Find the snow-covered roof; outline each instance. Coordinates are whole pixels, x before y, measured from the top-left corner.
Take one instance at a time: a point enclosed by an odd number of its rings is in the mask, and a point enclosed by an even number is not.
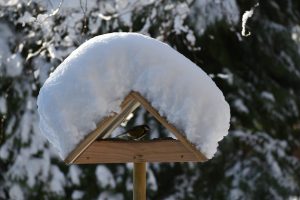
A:
[[[79,47],[66,58],[49,77],[41,89],[38,98],[38,110],[40,117],[40,125],[41,131],[58,150],[61,157],[66,158],[71,151],[92,131],[96,128],[97,123],[113,112],[119,113],[122,100],[132,91],[136,91],[146,98],[158,112],[183,133],[190,142],[208,158],[212,157],[216,151],[219,141],[228,133],[230,117],[230,109],[222,93],[208,75],[199,67],[166,44],[152,38],[135,33],[110,33],[92,38]]]

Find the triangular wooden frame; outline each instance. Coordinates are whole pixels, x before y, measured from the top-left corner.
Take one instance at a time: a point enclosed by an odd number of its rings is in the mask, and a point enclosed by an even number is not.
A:
[[[191,144],[179,130],[175,126],[171,124],[163,117],[151,105],[143,96],[136,92],[131,92],[121,104],[121,112],[112,114],[113,115],[107,117],[98,124],[96,130],[92,131],[67,157],[64,161],[68,164],[88,164],[105,163],[150,162],[203,162],[207,160],[207,158]],[[172,139],[161,139],[146,141],[128,141],[96,140],[100,138],[105,139],[111,134],[113,130],[119,126],[129,114],[138,108],[141,105],[166,128],[174,134],[178,140]]]

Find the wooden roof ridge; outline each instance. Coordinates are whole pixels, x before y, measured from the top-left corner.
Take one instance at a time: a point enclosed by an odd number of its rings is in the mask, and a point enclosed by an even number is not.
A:
[[[188,141],[186,137],[173,125],[168,122],[166,118],[162,117],[142,95],[137,92],[131,91],[125,98],[121,105],[121,109],[120,113],[113,113],[109,116],[105,117],[102,121],[97,124],[97,128],[89,134],[85,139],[81,141],[73,151],[66,157],[65,162],[69,164],[76,163],[76,164],[97,163],[113,163],[134,162],[163,162],[167,162],[206,161],[207,159],[192,143]],[[97,138],[105,139],[111,134],[113,130],[119,126],[124,121],[128,115],[136,110],[140,106],[142,106],[166,128],[174,134],[178,140],[170,141],[172,140],[166,140],[134,141],[96,141]],[[117,151],[118,148],[123,151]],[[159,145],[164,148],[159,148]],[[106,156],[103,157],[104,152]]]

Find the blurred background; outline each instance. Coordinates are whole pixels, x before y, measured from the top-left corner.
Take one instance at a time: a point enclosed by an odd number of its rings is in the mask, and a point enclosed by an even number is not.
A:
[[[234,199],[282,199],[295,200],[300,198],[300,55],[300,0],[273,0],[263,1],[255,8],[253,16],[248,20],[246,29],[252,33],[247,38],[241,35],[243,13],[253,7],[258,1],[246,0],[111,0],[0,0],[0,199],[22,200],[29,199],[114,199],[119,200],[132,199],[132,164],[66,166],[53,148],[39,132],[36,99],[40,88],[49,75],[72,51],[89,38],[106,33],[119,31],[138,32],[158,39],[168,44],[194,62],[209,74],[223,92],[231,108],[231,126],[229,134],[219,145],[219,149],[214,158],[205,163],[164,163],[148,165],[147,193],[148,199],[155,200]],[[144,111],[140,110],[131,123],[139,124],[148,123],[157,136],[167,133]]]

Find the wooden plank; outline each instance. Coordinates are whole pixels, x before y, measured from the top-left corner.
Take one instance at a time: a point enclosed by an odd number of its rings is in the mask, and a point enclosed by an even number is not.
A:
[[[164,140],[166,139],[159,139],[157,140],[139,141],[129,140],[131,141],[115,140],[98,140],[93,142],[74,162],[74,164],[82,164],[105,163],[123,163],[132,162],[136,163],[143,162],[195,162],[203,161],[205,160],[200,160],[179,141],[172,139]]]
[[[125,99],[121,106],[121,111],[119,114],[115,113],[111,114],[113,115],[109,117],[107,117],[100,122],[97,126],[97,128],[93,131],[81,142],[79,144],[67,157],[65,160],[65,163],[69,164],[73,163],[76,158],[95,140],[99,137],[102,138],[108,137],[116,127],[120,125],[125,118],[132,112],[137,109],[140,105],[141,104],[130,95],[128,95]]]
[[[99,138],[105,139],[106,138],[125,120],[128,115],[134,111],[141,105],[137,100],[133,99],[124,107],[123,106],[121,113],[118,115],[113,119],[111,121],[108,126],[104,129],[103,128],[102,134],[99,135]]]
[[[131,95],[139,101],[145,109],[155,117],[159,122],[176,136],[182,143],[186,148],[192,151],[199,160],[200,161],[205,161],[208,159],[198,150],[197,150],[195,146],[188,141],[185,137],[176,127],[171,124],[163,117],[158,113],[156,109],[151,106],[151,105],[143,96],[136,92],[131,92]]]
[[[101,134],[102,130],[103,127],[107,127],[110,122],[114,116],[110,116],[112,117],[107,117],[104,119],[98,124],[96,129],[89,134],[88,135],[82,142],[80,142],[78,146],[68,155],[64,161],[65,163],[69,164],[73,163],[76,158],[92,143],[95,139],[97,139],[100,134]]]

